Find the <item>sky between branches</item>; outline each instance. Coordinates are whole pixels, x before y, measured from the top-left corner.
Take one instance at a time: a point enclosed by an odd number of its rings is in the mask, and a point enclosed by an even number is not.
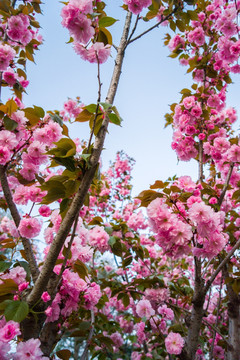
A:
[[[120,84],[115,101],[118,110],[124,121],[121,128],[111,124],[102,156],[103,168],[107,167],[110,160],[114,160],[115,155],[118,150],[123,150],[136,160],[133,176],[133,195],[136,195],[158,179],[165,179],[170,176],[177,175],[189,175],[196,179],[197,175],[197,165],[195,161],[178,163],[176,155],[171,148],[172,129],[164,129],[164,114],[170,110],[168,105],[179,101],[181,88],[191,88],[191,74],[186,74],[186,68],[179,65],[178,60],[169,58],[169,49],[163,45],[164,34],[172,31],[167,27],[161,26],[129,46],[126,53]],[[42,27],[40,32],[43,36],[44,42],[36,56],[36,65],[30,64],[27,69],[30,84],[27,90],[28,94],[24,99],[26,106],[36,105],[41,106],[46,110],[61,110],[68,97],[75,99],[78,95],[84,104],[96,103],[97,97],[97,66],[83,61],[73,50],[71,44],[65,44],[70,39],[67,30],[62,27],[60,13],[62,5],[58,0],[51,0],[42,5],[43,15],[38,18]],[[119,0],[110,1],[106,0],[106,14],[120,20],[109,28],[113,36],[113,42],[118,46],[118,40],[121,34],[125,13],[120,7],[123,1]],[[111,76],[116,52],[112,49],[112,57],[106,63],[101,66],[102,96],[102,101],[104,101]],[[240,75],[233,77],[234,84],[230,85],[227,100],[228,105],[236,108],[239,116],[240,110],[239,98],[240,90]],[[88,124],[77,124],[72,127],[71,136],[87,140],[89,136]],[[146,28],[155,24],[155,19],[153,21],[140,27],[139,33]],[[239,121],[234,128],[239,128]]]

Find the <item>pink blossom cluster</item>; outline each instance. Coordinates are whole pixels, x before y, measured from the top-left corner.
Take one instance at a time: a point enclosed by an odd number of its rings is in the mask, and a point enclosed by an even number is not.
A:
[[[137,313],[139,317],[143,318],[144,316],[147,320],[148,319],[152,316],[155,315],[155,311],[152,307],[150,301],[146,299],[144,299],[139,301],[136,307],[136,313]]]
[[[16,266],[12,268],[7,272],[3,274],[1,274],[1,278],[2,280],[0,282],[5,279],[10,279],[14,281],[17,285],[21,285],[25,283],[26,281],[26,276],[27,276],[26,272],[23,267],[20,266]]]
[[[11,60],[12,62],[15,56],[16,56],[16,52],[15,51],[10,45],[6,44],[0,44],[0,71],[5,71],[9,67]]]
[[[18,83],[24,88],[25,88],[29,85],[29,81],[24,78],[23,76],[19,76],[13,69],[9,69],[5,71],[4,71],[3,75],[3,79],[9,86],[13,86],[14,84]]]
[[[13,355],[13,359],[16,360],[28,359],[31,360],[48,360],[49,358],[43,355],[43,353],[41,349],[40,348],[41,343],[39,339],[30,339],[25,342],[19,342],[17,345],[16,349],[16,353]]]
[[[21,334],[19,323],[13,321],[9,321],[7,322],[3,321],[0,325],[1,325],[0,330],[0,342],[7,343],[8,343],[12,340],[17,336]],[[0,353],[1,355],[1,351]]]
[[[206,257],[211,258],[217,255],[223,249],[226,244],[228,240],[228,235],[223,232],[225,213],[221,211],[215,213],[214,210],[203,202],[197,202],[193,204],[189,210],[189,217],[190,219],[196,227],[197,231],[197,241],[200,247],[196,246],[193,251],[194,255],[198,256],[202,256]]]
[[[239,12],[237,6],[233,1],[226,4],[222,1],[218,1],[213,4],[208,5],[205,12],[198,12],[198,20],[191,21],[189,31],[182,35],[177,34],[170,40],[168,45],[171,51],[182,53],[179,57],[180,62],[184,65],[189,65],[189,70],[193,71],[193,80],[201,84],[195,86],[196,91],[195,95],[183,94],[183,99],[179,104],[175,106],[173,117],[173,124],[174,130],[172,147],[176,152],[180,160],[187,161],[193,158],[197,158],[199,142],[208,140],[208,136],[212,134],[216,125],[219,129],[232,123],[228,116],[224,116],[225,110],[226,88],[229,81],[229,75],[231,71],[235,73],[240,72],[240,67],[237,62],[240,55],[240,42],[238,38],[238,20]],[[211,37],[214,33],[214,38],[217,43],[217,49],[211,49]],[[210,55],[206,58],[205,48],[206,44]]]
[[[180,334],[179,333],[175,333],[171,331],[168,335],[165,340],[165,343],[166,349],[169,354],[173,354],[178,355],[180,354],[184,345],[184,340]]]
[[[78,310],[82,298],[84,301],[84,305],[86,309],[93,309],[98,302],[102,294],[101,290],[99,285],[95,283],[88,283],[81,279],[78,274],[74,272],[67,268],[63,273],[62,279],[62,283],[60,289],[50,306],[47,308],[45,312],[47,316],[47,322],[52,322],[58,320],[61,314],[65,318],[69,317],[73,312]],[[57,265],[54,270],[58,273],[60,268]]]
[[[68,29],[70,34],[74,40],[74,49],[77,54],[81,56],[81,58],[90,62],[91,63],[98,63],[102,64],[107,60],[110,54],[110,45],[105,45],[101,42],[96,42],[94,41],[92,45],[88,45],[93,38],[95,34],[95,28],[97,25],[97,20],[94,24],[92,21],[87,15],[89,14],[93,14],[93,4],[92,0],[70,0],[68,4],[64,6],[61,12],[62,20],[62,25]]]
[[[41,230],[41,225],[37,218],[28,217],[30,218],[25,218],[21,219],[18,229],[21,236],[23,237],[30,238],[30,239],[35,237],[38,236]]]
[[[25,46],[31,41],[34,35],[33,31],[29,30],[30,22],[28,15],[20,14],[15,16],[11,16],[8,21],[7,28],[7,35],[10,39],[11,40],[15,42],[20,43]]]
[[[128,7],[129,11],[130,11],[134,14],[139,14],[143,9],[148,7],[152,4],[152,0],[124,0],[124,3],[129,6]]]
[[[163,199],[157,198],[151,202],[147,209],[151,229],[156,233],[156,241],[158,245],[162,247],[165,252],[170,256],[177,257],[184,254],[188,254],[190,250],[189,244],[193,235],[191,226],[185,222],[181,221],[178,216],[170,211],[168,207],[164,202]]]
[[[75,100],[71,99],[68,99],[64,104],[64,108],[60,113],[64,121],[73,120],[77,119],[75,118],[81,113],[83,105],[85,104],[81,104],[79,99]]]
[[[91,63],[97,63],[99,62],[101,64],[107,61],[107,60],[110,55],[111,50],[111,46],[108,44],[106,45],[105,46],[103,42],[96,42],[89,47],[87,48],[81,44],[79,43],[75,43],[74,45],[74,49],[77,54],[81,56],[82,59],[90,62]]]
[[[109,250],[108,239],[109,241],[109,236],[106,232],[103,227],[97,225],[93,228],[89,230],[89,245],[95,248],[101,252],[103,253],[104,252],[108,250]]]

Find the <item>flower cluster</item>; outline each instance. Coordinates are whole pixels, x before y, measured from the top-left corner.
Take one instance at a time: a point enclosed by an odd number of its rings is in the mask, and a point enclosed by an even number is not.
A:
[[[102,41],[96,42],[94,39],[96,28],[98,26],[97,19],[94,19],[94,12],[93,4],[92,0],[79,1],[75,0],[70,0],[68,4],[64,6],[61,12],[62,19],[62,25],[67,28],[74,41],[74,49],[78,55],[80,55],[83,59],[88,61],[92,63],[104,63],[108,58],[110,54],[110,47],[109,43],[105,45]],[[94,41],[91,46],[87,46],[90,41]],[[91,17],[93,17],[93,21],[92,22]]]

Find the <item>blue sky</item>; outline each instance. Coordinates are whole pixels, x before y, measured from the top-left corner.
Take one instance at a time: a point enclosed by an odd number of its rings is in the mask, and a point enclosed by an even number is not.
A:
[[[105,169],[109,161],[114,159],[115,153],[122,149],[135,159],[136,163],[133,175],[134,189],[133,194],[136,195],[141,191],[148,188],[157,179],[164,179],[175,174],[197,177],[197,164],[193,162],[182,162],[178,164],[177,157],[170,147],[172,134],[171,128],[164,129],[164,114],[169,111],[169,105],[179,101],[181,89],[191,86],[191,75],[186,74],[186,68],[179,65],[177,60],[169,58],[169,50],[163,46],[164,33],[171,31],[165,27],[160,27],[132,44],[127,49],[120,83],[115,103],[121,116],[124,120],[121,128],[111,124],[109,130],[102,158]],[[64,101],[69,97],[74,98],[79,95],[84,104],[96,103],[97,95],[97,65],[84,62],[73,50],[71,44],[65,44],[69,39],[69,34],[61,25],[60,13],[62,5],[58,0],[51,0],[42,5],[43,15],[39,17],[44,42],[36,56],[36,64],[29,64],[27,70],[30,83],[27,96],[23,99],[27,106],[36,105],[42,106],[46,110],[62,109]],[[123,24],[125,13],[120,7],[122,0],[107,1],[107,14],[120,20],[109,29],[113,35],[113,42],[117,44]],[[101,66],[102,96],[103,102],[105,97],[110,80],[114,62],[115,49],[111,49],[113,57],[109,59],[107,63]],[[235,76],[228,95],[228,104],[235,107],[239,110],[239,77]],[[71,132],[72,136],[88,140],[89,130],[87,124],[76,124]],[[154,24],[155,20],[148,24],[143,24],[143,29]]]

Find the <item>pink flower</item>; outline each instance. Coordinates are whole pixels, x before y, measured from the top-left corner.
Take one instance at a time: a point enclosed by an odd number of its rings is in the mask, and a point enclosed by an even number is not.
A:
[[[30,282],[23,282],[25,283],[21,283],[18,287],[18,289],[21,293],[23,291],[28,287],[29,283]]]
[[[45,302],[49,302],[47,301],[51,300],[51,298],[47,291],[45,291],[45,293],[44,291],[41,297],[41,299]]]
[[[50,206],[44,205],[42,205],[39,209],[39,214],[44,217],[46,217],[50,216],[52,211],[51,210],[49,207]]]
[[[42,360],[42,356],[43,354],[40,348],[41,343],[39,339],[29,339],[28,341],[24,342],[19,342],[16,349],[16,354],[14,354],[14,360],[21,360],[25,359],[32,360]]]
[[[10,61],[12,61],[14,58],[16,54],[15,50],[10,46],[6,44],[4,45],[0,45],[0,71],[5,71],[9,65]]]
[[[8,321],[5,326],[0,329],[0,335],[1,341],[6,343],[7,342],[11,341],[14,337],[21,334],[20,328],[18,323],[17,323],[13,321]]]
[[[95,63],[99,62],[101,64],[107,61],[111,51],[111,46],[109,45],[105,45],[101,42],[97,42],[93,44],[90,48],[87,49],[82,45],[76,42],[74,45],[74,49],[76,53],[80,55],[83,59],[88,61],[91,63]]]
[[[177,35],[174,36],[170,41],[168,45],[169,49],[172,51],[176,49],[178,46],[178,48],[183,47],[184,47],[185,41],[184,43],[184,39],[177,34]]]
[[[18,229],[19,231],[21,236],[24,237],[29,238],[33,238],[40,234],[41,229],[41,225],[37,219],[35,218],[26,218],[21,220]]]
[[[198,46],[202,46],[203,45],[205,41],[205,37],[203,29],[199,26],[192,31],[190,31],[187,38],[190,43],[194,43]]]
[[[19,205],[26,205],[28,203],[29,197],[29,189],[28,187],[23,185],[19,185],[16,189],[14,194],[13,197],[14,202]]]
[[[169,308],[165,305],[163,305],[159,307],[158,310],[159,314],[160,314],[167,320],[173,320],[174,318],[174,312]]]
[[[18,266],[11,268],[9,275],[8,273],[8,278],[12,279],[13,280],[19,285],[23,283],[25,283],[26,278],[27,274],[23,267],[19,266]]]
[[[10,162],[11,157],[11,153],[7,147],[5,146],[1,146],[0,144],[0,163],[1,165],[5,165],[9,160]]]
[[[183,104],[186,109],[188,109],[192,108],[195,104],[195,97],[193,96],[187,96],[189,97],[185,97],[183,100]]]
[[[169,354],[173,354],[178,355],[180,354],[184,345],[184,340],[180,334],[172,332],[170,332],[167,337],[166,336],[165,343],[166,349]]]
[[[99,300],[102,295],[101,290],[99,285],[94,282],[90,284],[86,290],[84,296],[85,301],[85,305],[87,309],[93,309],[93,307],[97,304]]]
[[[61,13],[62,19],[63,17],[62,25],[68,29],[71,35],[74,39],[77,42],[84,43],[82,44],[87,44],[88,42],[94,34],[95,32],[93,27],[91,26],[92,22],[91,20],[87,18],[87,16],[79,12],[77,8],[74,7],[70,4],[69,4],[63,8]]]
[[[12,69],[9,70],[4,72],[3,75],[3,79],[8,85],[12,86],[16,83],[17,77],[15,73]]]
[[[3,360],[9,360],[10,358],[10,357],[9,353],[11,348],[10,344],[2,342],[1,340],[0,343],[0,359]]]
[[[0,133],[0,145],[4,147],[6,147],[11,150],[18,145],[18,140],[17,142],[16,135],[14,133],[7,130],[1,130]]]
[[[231,146],[227,153],[228,159],[229,161],[236,162],[240,162],[240,146],[239,146],[235,144]]]
[[[136,311],[139,317],[146,317],[148,319],[155,314],[155,310],[153,309],[149,300],[146,300],[144,299],[139,301],[136,307]]]
[[[109,249],[109,243],[108,245],[109,236],[104,229],[104,228],[97,225],[93,229],[89,230],[89,244],[94,247],[96,247],[99,251],[103,253]]]
[[[152,4],[152,0],[124,0],[124,2],[127,6],[128,4],[129,11],[130,11],[135,14],[139,14],[143,9],[151,5]]]

